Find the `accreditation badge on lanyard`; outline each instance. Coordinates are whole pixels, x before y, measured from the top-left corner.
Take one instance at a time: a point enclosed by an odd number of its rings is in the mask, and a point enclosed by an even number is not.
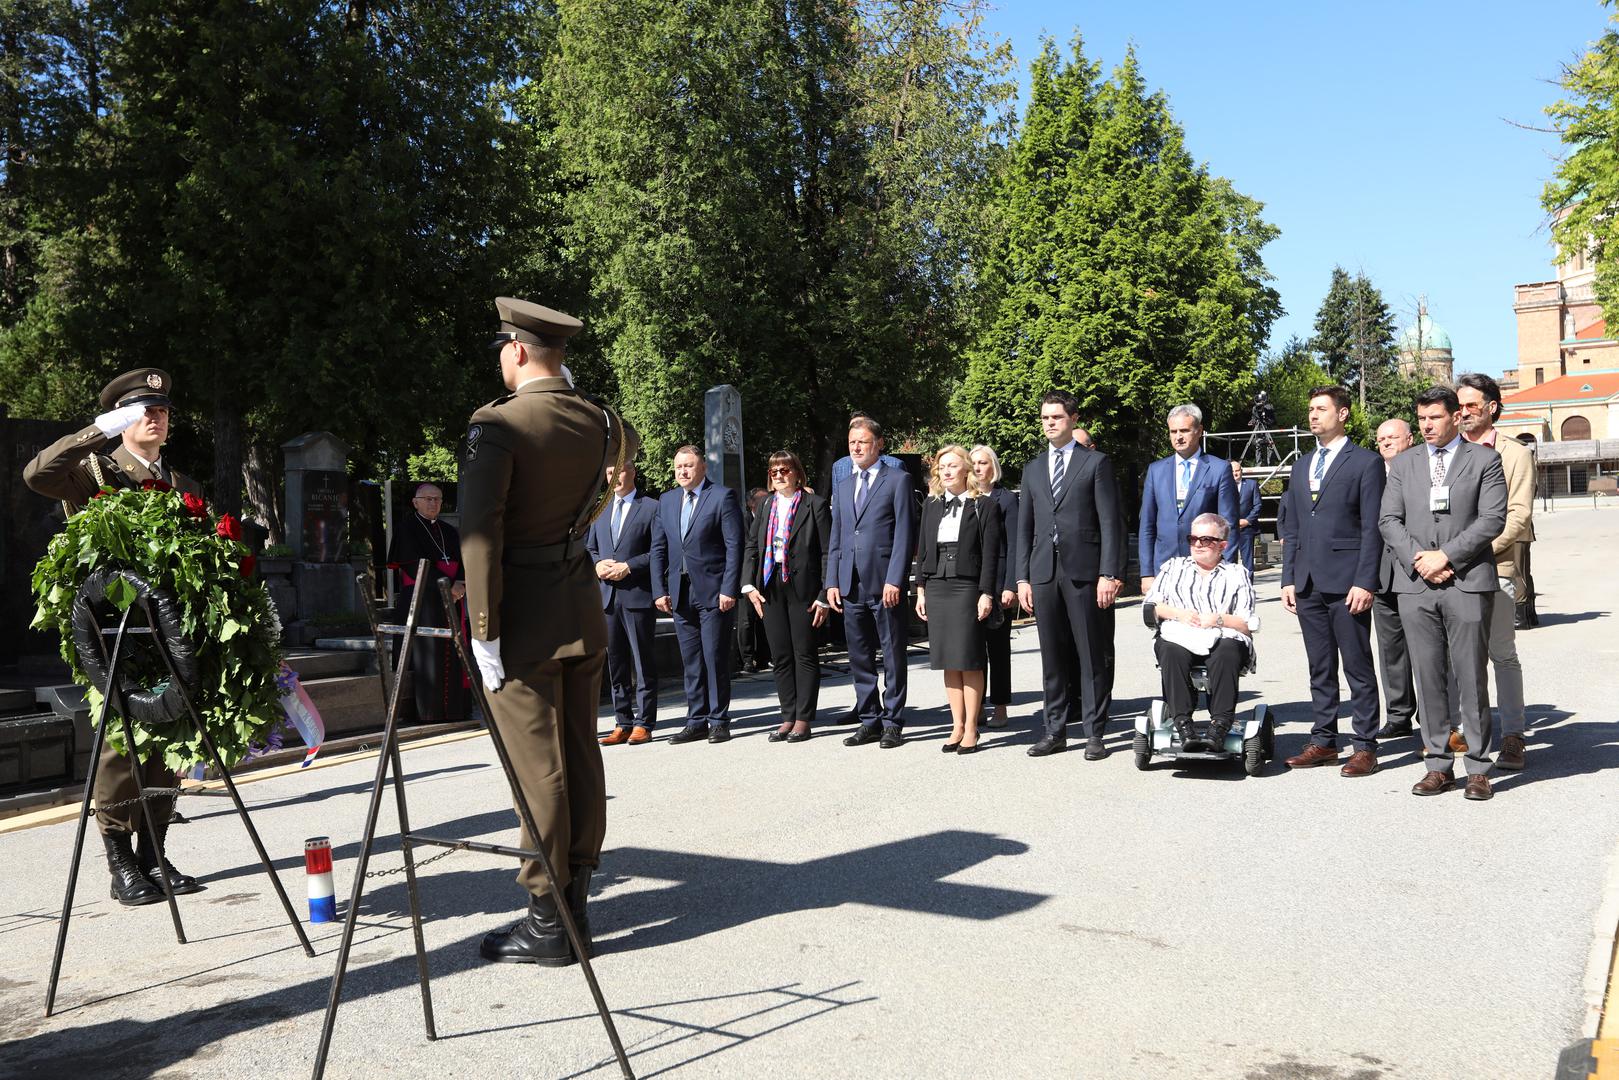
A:
[[[1436,513],[1450,511],[1450,485],[1445,485],[1430,487],[1430,510]]]

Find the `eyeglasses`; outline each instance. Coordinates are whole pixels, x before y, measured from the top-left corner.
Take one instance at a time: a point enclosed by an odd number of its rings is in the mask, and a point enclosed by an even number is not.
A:
[[[783,476],[793,476],[795,471],[789,466],[777,466],[768,468],[768,474],[772,476],[782,475]]]
[[[1224,538],[1218,536],[1194,535],[1189,537],[1191,546],[1218,546],[1224,542]]]

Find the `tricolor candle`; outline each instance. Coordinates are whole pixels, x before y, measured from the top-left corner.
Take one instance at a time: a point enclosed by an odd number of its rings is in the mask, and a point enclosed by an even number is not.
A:
[[[306,840],[305,847],[306,870],[308,890],[309,918],[311,923],[335,922],[335,902],[330,841],[328,837],[322,836]]]

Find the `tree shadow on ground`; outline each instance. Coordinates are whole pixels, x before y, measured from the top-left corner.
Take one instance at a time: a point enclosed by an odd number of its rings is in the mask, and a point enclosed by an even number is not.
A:
[[[984,921],[1030,909],[1048,898],[1041,894],[943,881],[996,855],[1022,854],[1028,846],[985,833],[951,830],[797,863],[783,863],[624,847],[604,855],[611,874],[596,877],[601,890],[650,879],[660,886],[597,899],[590,910],[601,955],[703,937],[770,916],[846,904],[863,904]],[[200,1056],[224,1038],[307,1015],[308,1052],[294,1072],[309,1066],[314,1048],[313,1017],[323,1010],[332,973],[325,969],[291,986],[180,1012],[152,1022],[123,1018],[73,1027],[16,1012],[2,1024],[8,1041],[0,1048],[0,1072],[5,1075],[139,1080]],[[792,983],[709,997],[625,1007],[617,1015],[661,1023],[659,1033],[627,1047],[632,1056],[657,1051],[704,1033],[730,1040],[719,1048],[704,1047],[659,1071],[671,1070],[839,1008],[874,999],[831,997],[857,984],[851,982],[823,991],[803,993]],[[397,954],[380,963],[351,967],[345,979],[345,1003],[414,985],[417,976],[406,924],[382,918],[404,912],[407,899],[402,878],[364,895],[355,959],[377,957],[374,945],[391,938]],[[434,915],[512,914],[518,894],[507,867],[469,873],[424,875],[420,881],[424,918],[430,939]],[[240,989],[256,961],[298,947],[291,943],[116,993],[113,998],[151,992],[171,984],[213,981]],[[765,994],[765,1005],[714,1026],[659,1014],[674,1008]],[[429,950],[429,970],[436,979],[483,965],[476,952],[481,932]],[[747,1035],[730,1028],[785,1006],[809,1004],[808,1013]],[[494,815],[479,815],[435,827],[434,831],[469,833]],[[400,1016],[400,1053],[421,1048],[408,1034],[416,1016]],[[592,1019],[593,1012],[577,1011],[515,1027]],[[549,980],[560,992],[588,1002],[584,985]],[[532,979],[532,971],[491,968],[490,979]],[[335,1043],[339,1051],[358,1034],[345,1028],[340,1010]],[[72,1017],[95,1003],[62,1001],[62,1016]],[[612,1067],[602,1035],[603,1058],[572,1076]],[[335,955],[335,936],[321,938],[323,960]],[[514,1000],[533,1000],[531,989],[513,992]]]

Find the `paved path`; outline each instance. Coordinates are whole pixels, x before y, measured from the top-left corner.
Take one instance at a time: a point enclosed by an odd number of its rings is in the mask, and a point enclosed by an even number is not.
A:
[[[937,752],[947,721],[939,677],[913,662],[911,741],[896,751],[841,746],[847,728],[824,726],[807,745],[766,744],[774,697],[765,678],[738,682],[736,739],[728,745],[653,746],[607,750],[612,824],[592,911],[600,948],[597,970],[641,1077],[1212,1077],[1335,1080],[1545,1076],[1587,1020],[1587,964],[1619,834],[1614,701],[1617,511],[1563,511],[1537,520],[1542,627],[1519,637],[1535,726],[1527,773],[1502,779],[1490,804],[1408,795],[1422,771],[1413,739],[1388,747],[1381,774],[1352,782],[1327,769],[1243,779],[1239,770],[1133,769],[1121,720],[1109,759],[1026,758],[1040,677],[1033,629],[1016,637],[1017,722],[971,759]],[[180,865],[204,877],[208,891],[182,901],[192,944],[175,945],[163,906],[124,911],[106,899],[104,869],[88,859],[55,1019],[41,1008],[72,828],[64,823],[0,836],[6,969],[0,984],[0,1076],[54,1077],[298,1077],[308,1074],[334,958],[336,929],[318,928],[316,960],[298,951],[224,799],[191,797],[173,834]],[[423,1040],[400,876],[378,880],[369,894],[328,1076],[548,1077],[616,1075],[579,972],[480,965],[477,938],[511,918],[519,901],[508,862],[459,852],[423,872],[440,1041]],[[330,832],[345,897],[373,765],[361,762],[251,783],[242,789],[302,911],[301,841]],[[479,736],[406,752],[416,825],[509,843],[514,818],[488,740]],[[1283,756],[1304,743],[1307,684],[1297,626],[1279,608],[1274,572],[1263,576],[1262,670],[1244,688],[1279,709]],[[1145,634],[1132,604],[1119,618],[1118,714],[1143,708],[1157,688]],[[823,693],[823,716],[852,701],[845,678]]]

